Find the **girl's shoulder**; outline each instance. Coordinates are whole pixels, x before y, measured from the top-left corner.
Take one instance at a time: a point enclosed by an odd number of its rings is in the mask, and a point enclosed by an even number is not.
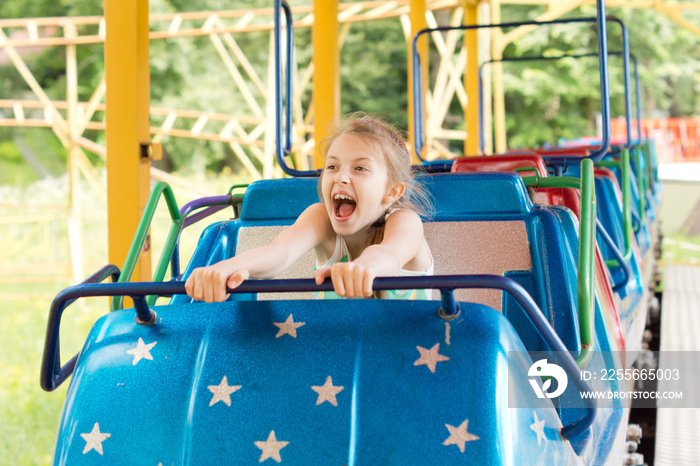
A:
[[[422,219],[418,213],[410,209],[406,209],[398,208],[387,212],[385,219],[387,225],[394,224],[400,224],[408,226],[422,226]]]

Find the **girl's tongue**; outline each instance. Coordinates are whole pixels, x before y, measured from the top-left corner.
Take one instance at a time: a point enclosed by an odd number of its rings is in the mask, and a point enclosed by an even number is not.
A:
[[[357,204],[353,201],[343,199],[339,201],[336,207],[336,216],[342,219],[350,217],[354,212]]]

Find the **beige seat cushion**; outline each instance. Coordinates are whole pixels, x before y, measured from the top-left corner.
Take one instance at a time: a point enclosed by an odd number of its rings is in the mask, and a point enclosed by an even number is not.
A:
[[[472,274],[492,274],[501,276],[507,271],[528,271],[532,269],[532,265],[526,227],[524,221],[470,221],[468,222],[434,222],[425,224],[425,236],[433,255],[435,275]],[[271,226],[269,227],[244,227],[239,230],[236,250],[236,254],[268,243],[286,226]],[[481,303],[501,311],[502,303],[502,292],[498,290],[456,290],[455,295],[458,300]],[[276,278],[312,278],[316,261],[312,250]],[[313,293],[265,293],[258,296],[259,300],[293,299],[313,299]],[[439,300],[439,293],[435,290],[433,298]]]

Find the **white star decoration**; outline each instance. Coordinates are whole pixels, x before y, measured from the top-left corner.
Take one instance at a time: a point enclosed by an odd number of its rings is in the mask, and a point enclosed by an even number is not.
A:
[[[153,360],[150,350],[158,343],[154,342],[146,345],[140,336],[136,347],[126,351],[126,353],[134,356],[133,363],[134,367],[141,359]]]
[[[324,385],[322,386],[311,386],[311,389],[319,395],[315,405],[317,406],[321,404],[327,400],[332,406],[337,406],[336,395],[345,388],[342,386],[333,386],[331,376],[328,376]]]
[[[442,444],[446,446],[453,445],[457,445],[461,452],[465,453],[465,446],[467,442],[478,440],[479,437],[467,431],[468,427],[468,418],[459,427],[455,427],[448,424],[444,424],[451,434]]]
[[[426,365],[432,373],[435,373],[437,363],[440,362],[449,360],[449,357],[439,354],[439,348],[440,344],[438,342],[429,350],[420,346],[416,347],[420,354],[420,358],[414,362],[414,366]]]
[[[306,324],[303,322],[294,322],[292,314],[290,314],[285,321],[286,322],[280,323],[276,322],[272,323],[279,328],[279,330],[275,338],[278,338],[286,334],[296,339],[297,335],[296,329]]]
[[[103,454],[102,442],[112,435],[108,433],[101,433],[99,429],[99,424],[100,423],[96,422],[93,427],[92,431],[89,433],[81,433],[80,436],[87,442],[82,453],[85,454],[93,449],[102,456]]]
[[[281,461],[280,450],[288,445],[289,441],[278,441],[275,436],[274,430],[270,432],[270,433],[266,441],[254,441],[256,447],[262,450],[262,453],[259,462],[262,462],[269,458],[273,459],[280,464]]]
[[[227,382],[227,377],[225,374],[219,385],[211,385],[207,387],[209,391],[211,391],[213,395],[211,400],[208,406],[212,406],[220,401],[227,405],[227,406],[231,406],[231,402],[230,395],[241,388],[241,385],[235,386],[229,386]]]
[[[533,410],[534,418],[534,423],[530,425],[530,429],[531,429],[537,434],[537,438],[538,446],[541,446],[541,442],[543,439],[546,443],[548,440],[545,435],[544,430],[545,420],[539,420],[537,414]]]

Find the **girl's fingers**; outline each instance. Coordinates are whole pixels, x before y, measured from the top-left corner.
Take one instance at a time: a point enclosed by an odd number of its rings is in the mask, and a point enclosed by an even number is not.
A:
[[[226,292],[226,287],[234,288],[238,286],[250,276],[248,270],[239,270],[229,277],[224,272],[212,267],[204,267],[195,269],[185,283],[185,288],[188,295],[195,300],[202,301],[209,303],[214,302],[221,302],[227,300],[230,294]]]
[[[363,267],[359,266],[355,266],[353,269],[354,297],[366,297],[365,288],[365,284],[366,276],[369,271]]]
[[[194,289],[195,283],[192,275],[189,276],[185,283],[185,289],[188,296],[193,298],[194,296]]]
[[[246,269],[241,269],[233,273],[226,281],[225,285],[232,289],[238,287],[241,283],[249,278],[249,273]]]
[[[331,277],[331,270],[328,266],[323,268],[317,269],[314,273],[315,282],[319,285],[323,283],[327,278]]]
[[[334,286],[334,290],[337,295],[341,297],[346,297],[346,290],[349,289],[344,272],[345,267],[342,266],[345,264],[335,264],[331,269],[331,278]]]
[[[373,282],[375,278],[374,272],[370,270],[367,270],[364,276],[364,284],[363,288],[364,296],[368,298],[372,297],[373,291]]]

